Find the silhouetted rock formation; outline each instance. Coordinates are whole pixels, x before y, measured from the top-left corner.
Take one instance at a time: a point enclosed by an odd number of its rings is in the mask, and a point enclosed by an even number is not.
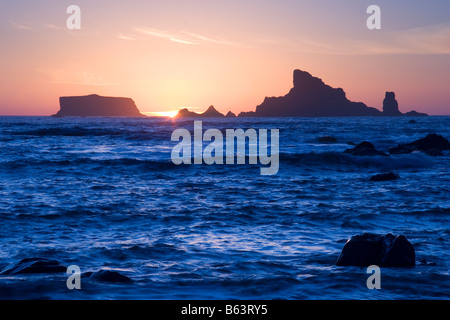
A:
[[[387,172],[389,173],[378,174],[371,177],[370,180],[371,181],[379,182],[380,181],[390,181],[395,180],[400,178],[399,175],[393,172]]]
[[[403,114],[400,112],[398,107],[398,103],[395,98],[395,93],[393,92],[386,92],[385,97],[383,101],[383,114],[389,116],[399,116]]]
[[[364,141],[353,148],[344,150],[344,153],[360,156],[372,156],[376,155],[381,156],[387,156],[386,154],[380,151],[376,150],[376,149],[372,143],[365,141]]]
[[[66,272],[66,267],[61,265],[55,260],[51,260],[43,258],[27,258],[21,260],[17,262],[12,263],[5,267],[0,273],[0,275],[10,275],[23,274],[46,273],[55,273]]]
[[[218,112],[212,105],[203,113],[198,113],[190,111],[186,108],[179,110],[179,111],[176,116],[177,117],[225,117],[222,113]]]
[[[241,112],[238,117],[313,117],[354,116],[380,116],[384,115],[395,116],[399,116],[403,115],[399,110],[397,101],[395,99],[395,93],[391,92],[386,92],[386,96],[383,103],[383,113],[375,108],[369,107],[363,103],[349,101],[346,97],[344,90],[340,88],[333,88],[325,84],[320,78],[314,77],[307,72],[300,70],[294,70],[293,81],[294,86],[287,95],[280,97],[266,97],[263,103],[256,107],[256,111],[246,112]],[[425,116],[427,114],[411,111],[406,114],[408,116]]]
[[[287,95],[280,97],[266,97],[263,103],[256,107],[256,112],[243,112],[238,115],[241,117],[310,117],[335,116],[374,116],[381,115],[380,111],[374,108],[367,107],[364,103],[356,102],[352,102],[347,99],[344,90],[340,88],[333,88],[325,84],[321,79],[314,77],[307,72],[299,70],[294,70],[294,86]]]
[[[336,262],[336,266],[356,266],[367,267],[371,265],[376,265],[380,267],[410,267],[415,265],[415,251],[413,245],[408,241],[404,235],[395,236],[391,234],[381,235],[365,233],[364,234],[352,236],[350,240],[345,244],[339,257]]]
[[[420,113],[413,110],[414,111],[410,111],[404,114],[405,116],[412,117],[419,117],[428,116],[428,114],[424,113]]]
[[[66,116],[109,116],[132,117],[139,117],[144,116],[139,111],[134,102],[131,98],[115,97],[105,97],[94,94],[93,95],[66,97],[60,97],[60,109],[55,116],[57,117]]]
[[[433,134],[429,134],[424,138],[405,144],[401,144],[396,147],[388,149],[390,154],[405,154],[410,153],[414,151],[421,151],[433,156],[438,156],[443,155],[442,150],[450,150],[450,142],[441,135]]]
[[[234,112],[229,111],[226,115],[226,117],[228,117],[233,118],[237,116],[233,113]]]

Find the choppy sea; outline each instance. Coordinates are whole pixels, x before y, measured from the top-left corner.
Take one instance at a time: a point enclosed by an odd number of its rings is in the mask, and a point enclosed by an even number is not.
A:
[[[431,116],[413,119],[401,117],[297,118],[250,118],[202,119],[204,128],[279,129],[279,171],[275,176],[260,175],[260,165],[174,165],[171,160],[171,150],[177,143],[171,141],[171,134],[177,127],[193,131],[193,119],[145,118],[90,118],[0,117],[0,270],[10,263],[33,257],[53,259],[66,266],[75,264],[84,272],[112,270],[131,278],[131,283],[105,283],[82,278],[81,290],[69,290],[66,286],[67,274],[33,274],[0,276],[0,298],[5,299],[315,299],[449,299],[450,293],[450,155],[432,157],[419,152],[404,155],[378,156],[353,156],[342,152],[363,141],[370,141],[380,151],[436,133],[450,140],[450,117]],[[367,275],[365,267],[335,267],[336,260],[347,239],[363,232],[402,234],[415,246],[417,266],[410,268],[381,268],[381,290],[369,290],[366,285]],[[392,170],[401,177],[397,181],[371,182],[370,176]],[[320,139],[331,135],[336,141]]]

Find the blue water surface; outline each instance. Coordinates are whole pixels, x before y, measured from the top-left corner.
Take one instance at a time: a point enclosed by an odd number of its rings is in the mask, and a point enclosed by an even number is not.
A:
[[[380,151],[436,133],[450,140],[450,117],[432,117],[416,118],[413,124],[406,117],[326,118],[244,118],[202,119],[204,129],[217,128],[223,132],[229,128],[279,129],[279,172],[272,176],[260,175],[260,165],[173,165],[170,152],[177,143],[171,141],[171,133],[179,127],[193,132],[193,119],[143,118],[90,118],[0,117],[0,268],[24,258],[37,257],[53,259],[64,265],[78,265],[83,273],[105,269],[114,270],[132,279],[131,283],[104,283],[82,279],[82,290],[68,290],[66,284],[67,274],[42,274],[0,276],[0,298],[7,299],[346,299],[448,299],[450,295],[449,251],[450,245],[450,155],[432,157],[420,152],[404,155],[361,157],[343,154],[344,150],[363,141],[370,141]],[[416,249],[416,266],[412,268],[381,268],[381,290],[368,290],[366,269],[358,267],[338,267],[334,265],[345,242],[352,236],[363,232],[404,234]],[[400,180],[372,183],[370,176],[392,170],[400,175]],[[320,137],[333,136],[337,142],[323,142]]]

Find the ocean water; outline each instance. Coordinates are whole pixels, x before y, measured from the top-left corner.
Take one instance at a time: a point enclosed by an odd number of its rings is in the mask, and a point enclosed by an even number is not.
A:
[[[132,283],[105,283],[82,278],[80,291],[66,288],[67,274],[37,274],[0,276],[0,298],[5,299],[313,299],[448,299],[450,295],[450,155],[431,157],[422,153],[384,157],[360,157],[341,153],[346,149],[365,140],[372,142],[380,151],[436,133],[450,140],[450,117],[417,118],[414,124],[406,118],[268,118],[202,119],[204,128],[279,129],[280,153],[279,173],[272,176],[260,176],[260,165],[174,165],[170,159],[171,150],[178,143],[170,141],[173,130],[183,128],[193,131],[193,119],[139,118],[90,118],[0,117],[0,268],[24,258],[38,257],[53,259],[66,266],[78,265],[83,273],[106,269],[116,271],[132,279]],[[404,234],[416,249],[416,266],[411,268],[381,268],[381,290],[368,290],[366,268],[334,266],[344,243],[352,236],[363,232]],[[401,176],[397,181],[369,182],[370,176],[393,170]],[[338,140],[334,143],[319,142],[322,136],[333,136]]]

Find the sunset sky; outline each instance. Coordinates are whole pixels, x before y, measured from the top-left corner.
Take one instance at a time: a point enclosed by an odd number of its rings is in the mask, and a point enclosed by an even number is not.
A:
[[[401,112],[415,110],[437,115],[450,113],[450,0],[427,1],[273,0],[192,0],[175,1],[135,0],[59,1],[0,0],[0,115],[50,115],[59,111],[59,96],[93,94],[133,98],[141,112],[148,114],[175,111],[184,107],[200,113],[212,104],[221,112],[253,111],[267,96],[282,96],[292,87],[292,73],[294,69],[304,69],[333,87],[342,87],[351,101],[360,101],[381,110],[385,91],[395,91]],[[367,6],[375,4],[381,7],[381,30],[369,30],[366,26]],[[67,7],[73,3],[81,7],[81,30],[67,30]]]

